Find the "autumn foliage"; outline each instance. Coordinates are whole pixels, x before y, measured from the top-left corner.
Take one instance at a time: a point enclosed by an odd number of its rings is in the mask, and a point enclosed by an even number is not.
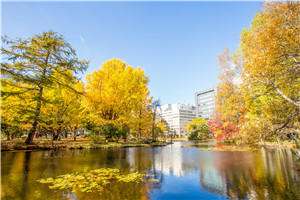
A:
[[[240,43],[238,51],[230,56],[228,48],[219,57],[220,74],[219,75],[218,94],[216,98],[216,116],[209,123],[211,127],[211,131],[215,132],[218,140],[224,140],[235,138],[240,142],[255,143],[263,143],[266,141],[279,141],[292,134],[296,135],[300,126],[299,122],[300,116],[299,114],[300,100],[299,92],[300,88],[300,73],[299,69],[300,57],[300,37],[299,33],[300,25],[300,4],[296,1],[273,1],[271,2],[265,2],[263,7],[255,16],[249,28],[242,31]]]
[[[120,128],[127,124],[134,133],[138,134],[139,138],[141,135],[146,136],[150,132],[152,112],[151,105],[152,97],[149,96],[150,92],[147,86],[149,79],[145,76],[144,71],[140,68],[135,69],[119,59],[114,59],[106,61],[99,70],[87,75],[86,80],[85,106],[89,114],[89,117],[97,127],[108,123],[116,126]]]
[[[208,121],[208,125],[210,128],[210,132],[215,133],[216,135],[214,138],[214,139],[219,140],[231,140],[235,138],[238,135],[240,128],[234,125],[226,123],[227,122],[222,121],[220,116],[215,115]]]
[[[1,73],[7,75],[1,79],[1,110],[2,132],[9,138],[28,132],[27,144],[32,143],[36,133],[41,132],[46,135],[51,133],[53,141],[71,132],[75,140],[78,131],[93,131],[99,133],[105,124],[110,124],[117,128],[115,132],[118,136],[126,134],[130,131],[136,135],[148,137],[152,127],[152,111],[151,106],[152,98],[148,89],[149,78],[145,74],[143,69],[130,66],[120,59],[112,59],[103,63],[100,69],[87,75],[85,84],[74,75],[87,68],[88,61],[78,59],[70,44],[66,42],[62,36],[55,32],[49,31],[25,40],[12,40],[4,38],[5,45],[0,49],[4,56]]]

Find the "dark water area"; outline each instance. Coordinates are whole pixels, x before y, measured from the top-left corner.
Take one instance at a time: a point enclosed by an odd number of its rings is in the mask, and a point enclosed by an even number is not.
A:
[[[26,199],[30,200],[43,199],[125,199],[131,200],[140,199],[273,199],[300,199],[300,174],[295,169],[295,159],[290,149],[261,149],[257,151],[235,152],[209,151],[200,149],[187,142],[175,142],[175,144],[162,147],[143,147],[116,149],[83,150],[51,151],[33,151],[1,152],[1,199]],[[94,192],[88,193],[54,189],[49,189],[49,185],[36,182],[41,178],[47,178],[77,172],[85,172],[101,168],[119,168],[123,173],[138,172],[150,175],[152,180],[126,183],[122,182],[109,183],[103,192]]]

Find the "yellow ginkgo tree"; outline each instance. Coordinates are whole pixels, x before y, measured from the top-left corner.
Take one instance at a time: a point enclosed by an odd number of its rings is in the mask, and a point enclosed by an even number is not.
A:
[[[131,66],[126,65],[126,63],[119,59],[113,59],[105,62],[99,70],[87,75],[85,88],[86,90],[86,107],[90,115],[90,117],[97,126],[100,126],[104,124],[113,124],[121,128],[125,124],[129,125],[134,130],[142,135],[142,131],[146,130],[147,122],[151,112],[150,105],[152,99],[149,95],[149,91],[147,87],[149,79],[145,76],[144,71],[140,68],[135,69]]]

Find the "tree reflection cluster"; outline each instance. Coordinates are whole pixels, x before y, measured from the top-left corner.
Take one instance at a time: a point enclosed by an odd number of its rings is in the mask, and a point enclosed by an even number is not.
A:
[[[213,165],[208,169],[202,168],[200,175],[200,185],[204,187],[206,190],[220,193],[224,196],[239,199],[300,199],[299,187],[300,189],[299,174],[293,170],[295,165],[291,151],[287,149],[274,149],[270,150],[262,149],[260,151],[251,153],[247,152],[216,152]],[[214,178],[208,178],[206,177],[209,172],[213,173]]]

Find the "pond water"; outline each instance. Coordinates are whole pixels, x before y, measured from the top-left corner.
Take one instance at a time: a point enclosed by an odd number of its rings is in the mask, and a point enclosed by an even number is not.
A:
[[[51,151],[33,151],[1,152],[1,199],[26,199],[30,200],[41,199],[125,199],[133,200],[138,199],[264,199],[300,199],[300,173],[296,172],[294,158],[290,149],[261,149],[257,151],[232,152],[216,151],[207,151],[189,142],[175,142],[174,144],[163,147],[143,147],[115,149]],[[41,178],[47,178],[77,172],[85,172],[101,168],[119,168],[123,173],[138,172],[150,175],[152,180],[146,180],[138,183],[134,182],[127,183],[117,182],[110,184],[101,192],[74,192],[67,190],[49,189],[48,185],[36,181]]]

